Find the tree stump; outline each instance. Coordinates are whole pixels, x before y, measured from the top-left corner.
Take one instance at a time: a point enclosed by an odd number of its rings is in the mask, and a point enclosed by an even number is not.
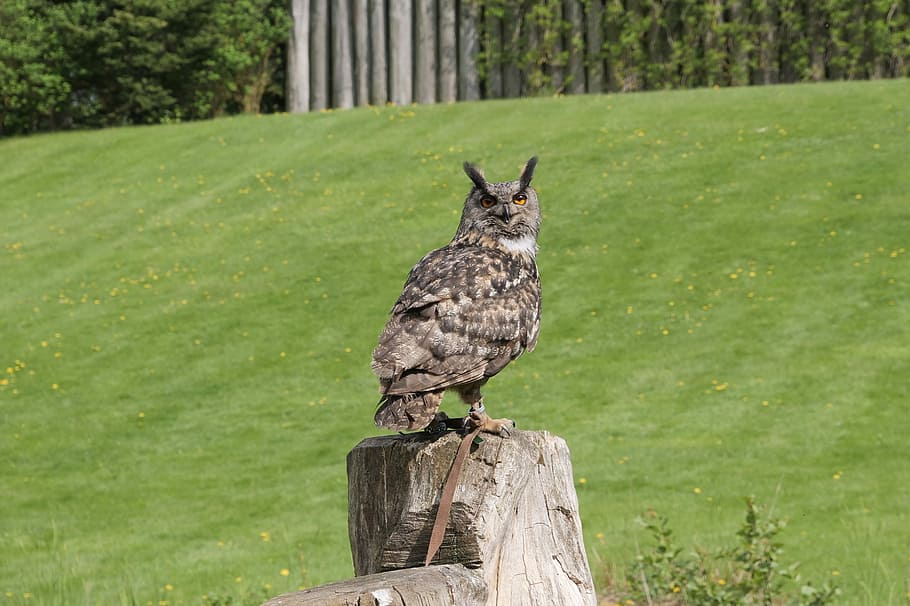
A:
[[[473,446],[460,475],[442,545],[431,566],[423,566],[441,492],[462,437],[451,433],[435,438],[421,434],[376,437],[363,440],[348,454],[349,502],[349,528],[356,579],[305,590],[273,599],[267,606],[448,604],[595,605],[596,598],[585,552],[568,448],[562,439],[546,432],[515,431],[510,438],[484,435],[482,443]]]

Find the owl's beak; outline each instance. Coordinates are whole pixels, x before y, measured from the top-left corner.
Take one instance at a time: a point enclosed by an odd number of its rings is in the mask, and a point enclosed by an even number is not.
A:
[[[501,210],[498,215],[504,223],[508,224],[511,218],[510,205],[508,204],[501,204],[500,206]]]

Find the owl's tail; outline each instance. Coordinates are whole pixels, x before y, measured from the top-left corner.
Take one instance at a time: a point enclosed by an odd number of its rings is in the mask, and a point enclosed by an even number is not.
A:
[[[382,396],[375,414],[374,418],[375,426],[395,431],[406,431],[423,429],[433,421],[443,396],[443,390],[430,392],[402,394],[397,395],[387,394]]]

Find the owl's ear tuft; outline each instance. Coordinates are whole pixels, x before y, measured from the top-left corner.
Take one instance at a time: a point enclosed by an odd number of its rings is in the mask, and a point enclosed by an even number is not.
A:
[[[524,167],[519,180],[521,188],[524,189],[530,185],[538,160],[539,159],[535,156],[528,160]]]
[[[486,189],[486,181],[482,169],[468,162],[464,162],[464,171],[478,189]]]

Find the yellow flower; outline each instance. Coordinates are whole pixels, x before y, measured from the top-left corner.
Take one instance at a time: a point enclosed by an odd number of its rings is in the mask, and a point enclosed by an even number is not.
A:
[[[285,568],[284,568],[280,570],[280,575],[284,577],[288,577],[290,574],[290,573],[289,569]]]
[[[693,487],[693,492],[696,494],[701,494],[702,490],[700,487],[695,487],[694,489]]]

